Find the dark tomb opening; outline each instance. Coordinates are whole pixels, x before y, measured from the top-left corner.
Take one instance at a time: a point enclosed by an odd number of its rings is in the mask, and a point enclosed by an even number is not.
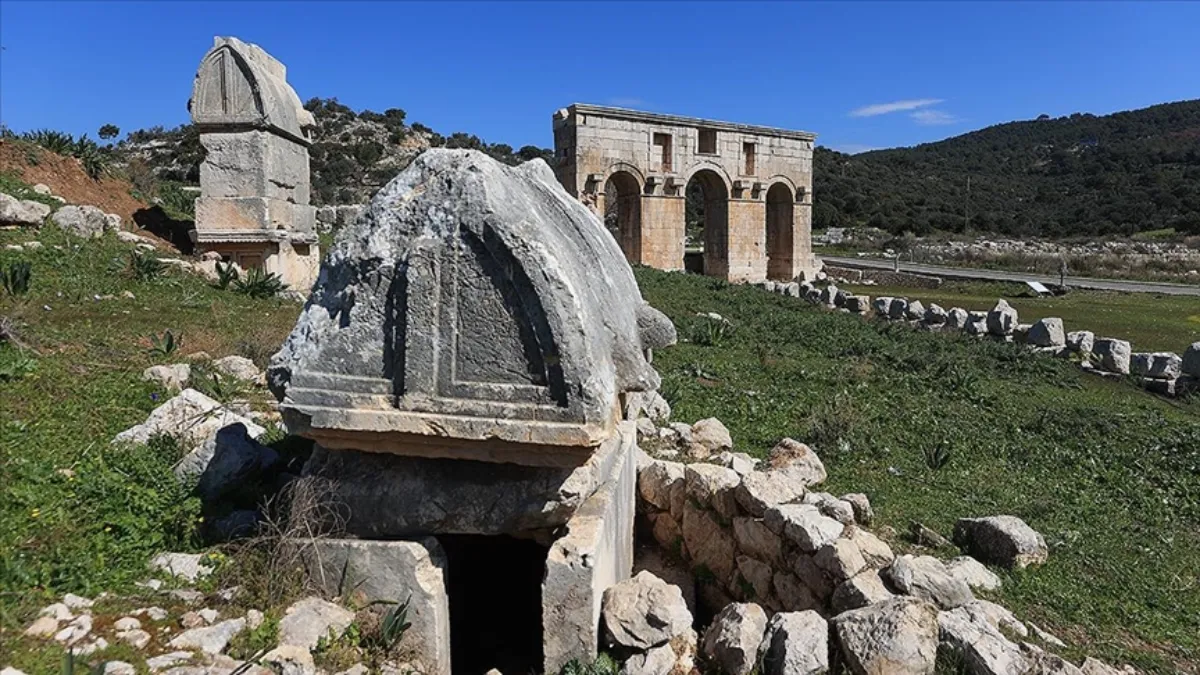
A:
[[[504,536],[460,535],[438,535],[438,539],[447,557],[446,583],[449,600],[451,639],[451,662],[454,675],[482,675],[494,667],[503,673],[536,673],[542,670],[542,601],[541,590],[548,549],[533,541]]]

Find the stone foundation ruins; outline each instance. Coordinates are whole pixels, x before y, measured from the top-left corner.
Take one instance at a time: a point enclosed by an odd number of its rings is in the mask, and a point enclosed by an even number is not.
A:
[[[593,214],[563,191],[540,160],[510,169],[474,151],[429,150],[382,190],[360,216],[341,231],[294,331],[273,360],[268,376],[290,430],[318,443],[304,474],[340,512],[341,539],[323,539],[310,547],[310,575],[330,593],[362,592],[370,599],[401,601],[411,596],[411,628],[402,646],[410,663],[427,673],[479,672],[495,667],[507,672],[558,671],[573,658],[588,662],[597,655],[602,591],[631,574],[635,488],[635,432],[621,412],[660,383],[649,361],[649,350],[675,342],[671,321],[645,304],[620,250]]]
[[[558,111],[553,118],[558,181],[571,193],[604,218],[629,262],[669,270],[686,269],[735,281],[813,279],[820,266],[811,247],[813,134],[803,132],[579,104]],[[693,187],[703,192],[703,234],[688,242],[686,195]]]
[[[200,252],[213,251],[244,269],[260,268],[278,275],[291,290],[307,291],[315,279],[319,260],[314,207],[310,206],[309,144],[314,121],[286,80],[286,67],[259,47],[231,37],[216,37],[213,48],[204,56],[195,78],[189,109],[206,155],[200,169],[201,196],[195,202],[195,242]]]

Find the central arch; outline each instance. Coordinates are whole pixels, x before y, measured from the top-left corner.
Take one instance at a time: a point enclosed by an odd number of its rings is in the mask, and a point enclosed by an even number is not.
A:
[[[774,280],[791,281],[793,276],[793,229],[794,211],[792,191],[785,183],[778,182],[771,185],[766,195],[766,232],[767,278]]]
[[[617,241],[628,262],[632,264],[641,263],[641,186],[639,180],[631,172],[621,170],[611,174],[604,186],[604,224]]]
[[[711,276],[727,277],[729,269],[728,233],[729,229],[729,192],[726,182],[720,174],[710,169],[700,169],[692,175],[686,187],[684,266],[686,270]]]

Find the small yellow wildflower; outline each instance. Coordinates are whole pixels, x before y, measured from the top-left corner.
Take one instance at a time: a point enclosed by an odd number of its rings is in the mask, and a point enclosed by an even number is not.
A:
[[[40,509],[36,508],[34,508],[31,512],[31,518],[37,519],[40,515]]]

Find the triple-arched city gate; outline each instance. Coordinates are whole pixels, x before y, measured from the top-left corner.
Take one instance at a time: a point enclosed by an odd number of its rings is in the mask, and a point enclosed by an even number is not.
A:
[[[602,216],[629,261],[667,270],[686,269],[734,281],[791,280],[800,276],[811,279],[820,266],[811,249],[812,155],[815,135],[810,133],[581,104],[575,104],[554,114],[556,174],[563,187]]]

